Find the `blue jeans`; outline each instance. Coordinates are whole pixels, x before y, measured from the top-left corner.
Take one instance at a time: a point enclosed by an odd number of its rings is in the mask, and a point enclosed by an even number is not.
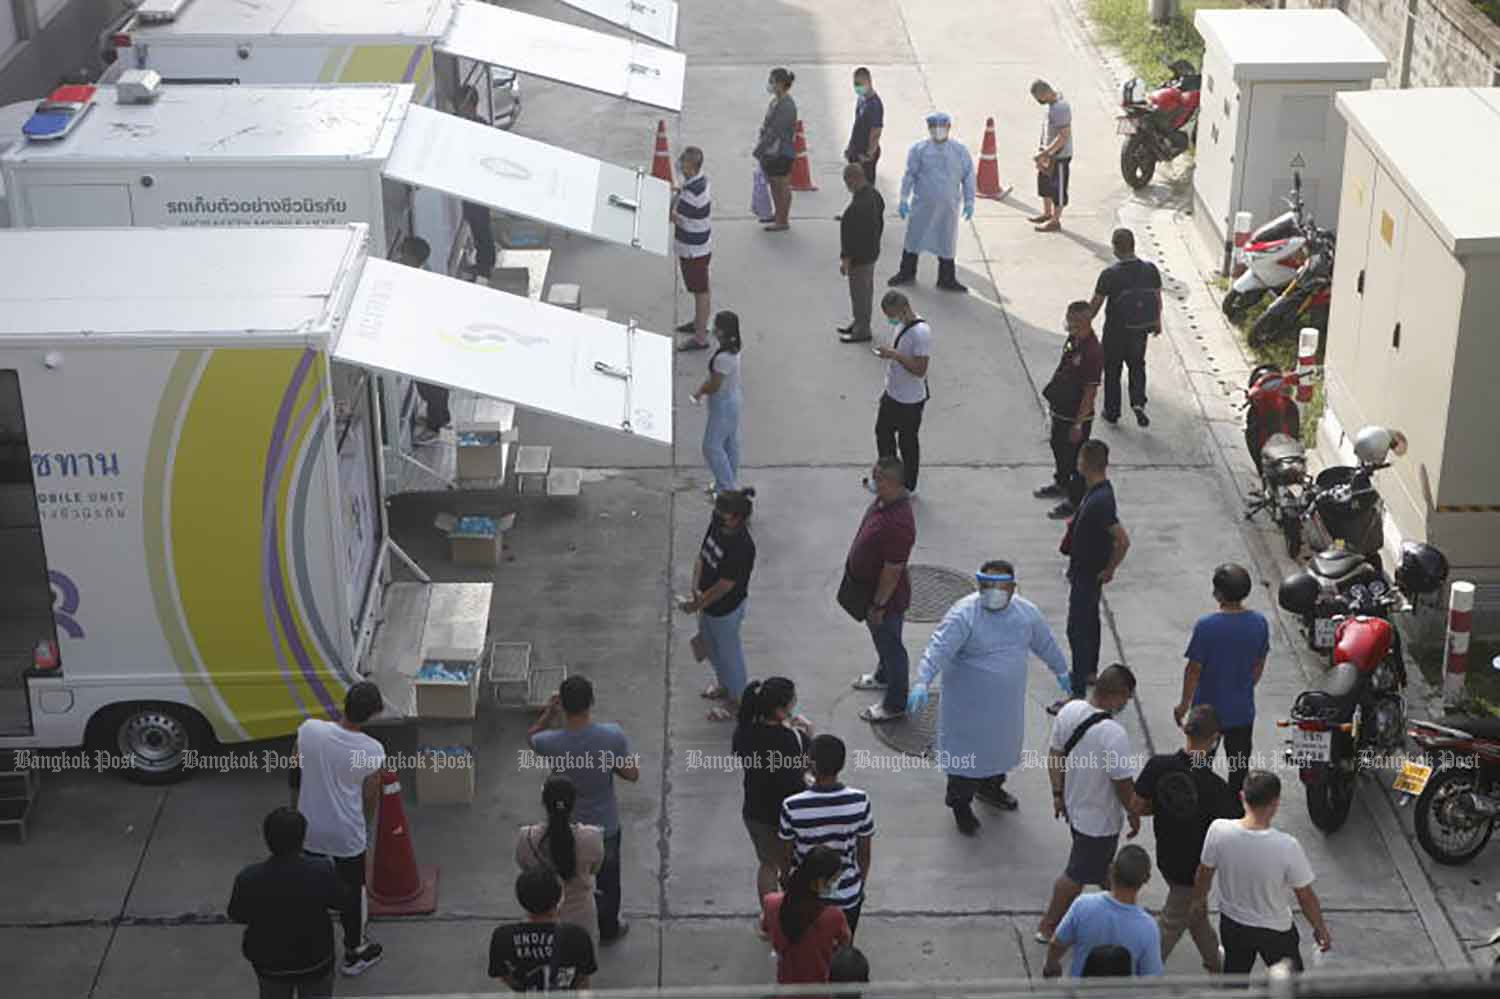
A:
[[[1076,698],[1085,697],[1087,682],[1097,674],[1101,647],[1100,606],[1102,591],[1097,579],[1092,578],[1084,580],[1071,580],[1066,633],[1070,646],[1072,667],[1071,672],[1072,695]]]
[[[882,703],[889,712],[905,712],[908,693],[910,661],[902,640],[903,614],[887,613],[878,627],[867,619],[866,623],[872,637],[879,659],[875,679],[888,685]]]
[[[703,611],[699,616],[700,631],[707,642],[710,660],[713,665],[718,682],[726,691],[730,698],[737,702],[747,683],[747,669],[740,634],[740,629],[748,604],[748,598],[732,611],[722,616],[715,616]]]
[[[703,439],[702,449],[705,460],[714,478],[715,488],[720,491],[736,489],[740,454],[739,431],[740,402],[738,398],[719,399],[719,393],[708,396],[708,416]]]

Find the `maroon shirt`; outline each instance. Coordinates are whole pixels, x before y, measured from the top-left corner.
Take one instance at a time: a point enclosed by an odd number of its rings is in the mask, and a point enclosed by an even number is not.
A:
[[[1059,363],[1044,393],[1053,414],[1070,420],[1076,418],[1087,386],[1100,384],[1104,362],[1102,344],[1092,330],[1087,337],[1076,341],[1071,336],[1067,338]]]
[[[872,584],[877,582],[885,564],[905,564],[915,543],[916,531],[914,515],[909,499],[903,498],[884,506],[877,500],[867,509],[847,556],[847,567],[850,577],[858,582]],[[908,573],[903,569],[900,579],[885,608],[891,614],[904,613],[910,602],[910,583]]]

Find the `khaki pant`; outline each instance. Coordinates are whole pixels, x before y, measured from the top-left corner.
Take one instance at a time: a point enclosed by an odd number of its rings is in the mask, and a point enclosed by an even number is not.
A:
[[[1167,900],[1158,917],[1162,959],[1165,961],[1185,930],[1189,932],[1199,952],[1206,970],[1217,974],[1221,968],[1218,954],[1219,940],[1209,919],[1206,904],[1194,910],[1192,903],[1194,891],[1191,886],[1169,885]]]

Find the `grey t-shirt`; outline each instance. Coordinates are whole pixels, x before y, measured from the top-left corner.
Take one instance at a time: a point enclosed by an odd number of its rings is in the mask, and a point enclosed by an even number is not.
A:
[[[1071,127],[1071,106],[1064,97],[1058,95],[1057,99],[1046,107],[1041,144],[1042,148],[1049,147],[1064,127],[1069,127],[1067,139],[1055,155],[1056,158],[1071,158],[1073,154],[1073,141]]]
[[[613,768],[627,764],[630,751],[628,740],[619,725],[612,723],[592,723],[580,730],[552,729],[537,733],[532,739],[533,748],[552,772],[569,777],[578,789],[574,820],[581,824],[600,826],[607,835],[620,829],[620,823],[614,788]]]

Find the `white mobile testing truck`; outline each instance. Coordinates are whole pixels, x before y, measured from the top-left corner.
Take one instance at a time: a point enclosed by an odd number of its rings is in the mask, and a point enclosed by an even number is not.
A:
[[[104,77],[107,83],[127,69],[154,69],[168,83],[247,84],[361,82],[413,83],[415,99],[429,107],[450,101],[461,83],[473,84],[481,95],[481,114],[493,124],[509,128],[518,110],[515,71],[574,85],[677,112],[681,110],[686,58],[676,51],[511,10],[477,0],[384,0],[380,3],[320,0],[145,0],[110,37],[107,55],[116,59]],[[670,45],[675,42],[677,4],[672,0],[579,0],[571,5]]]
[[[414,234],[428,241],[438,262],[458,237],[458,198],[587,236],[664,256],[668,251],[670,186],[640,170],[620,167],[411,103],[411,85],[368,84],[316,86],[166,86],[151,104],[120,104],[114,87],[100,87],[93,105],[64,138],[16,143],[0,159],[13,227],[209,226],[369,224],[375,254],[393,258],[403,237]],[[416,394],[396,379],[381,393],[394,492],[404,483],[431,490],[429,469],[446,469],[452,461],[413,458],[410,429]]]
[[[317,227],[0,231],[0,497],[0,648],[59,645],[49,663],[0,659],[9,675],[0,678],[0,748],[106,747],[112,759],[133,758],[132,777],[167,780],[180,774],[190,748],[287,735],[305,718],[335,712],[349,684],[365,676],[379,682],[390,712],[414,712],[413,677],[423,660],[483,649],[492,584],[432,584],[388,538],[372,371],[397,372],[669,445],[672,425],[671,339],[379,259],[367,225]],[[419,582],[393,581],[392,558],[412,569]]]

